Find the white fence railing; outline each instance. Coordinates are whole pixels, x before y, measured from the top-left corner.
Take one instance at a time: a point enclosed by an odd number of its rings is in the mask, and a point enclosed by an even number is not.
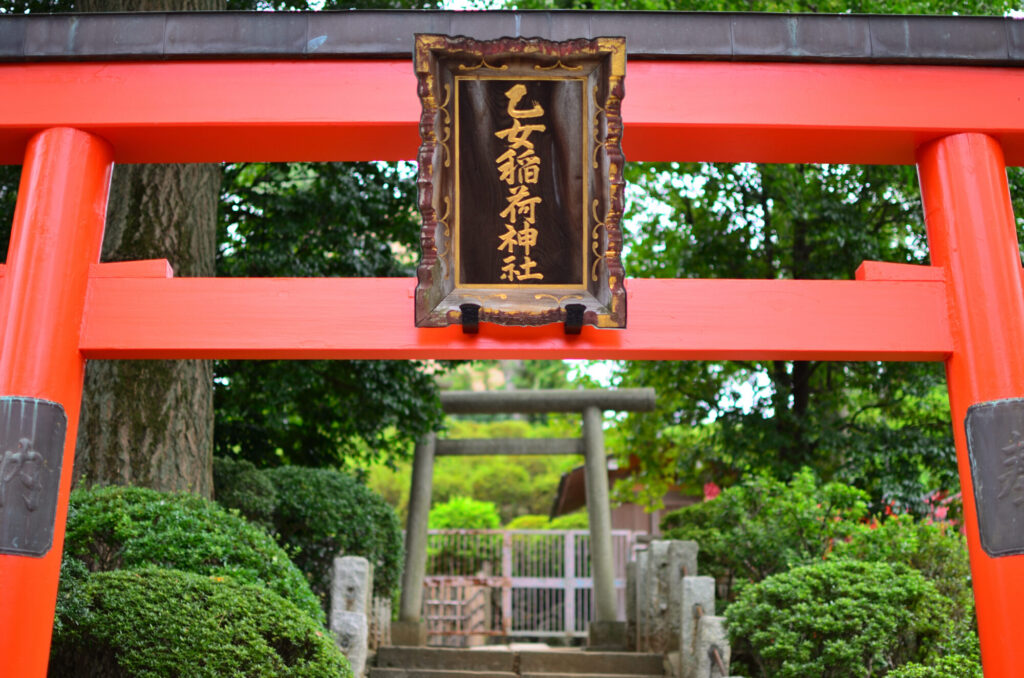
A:
[[[592,586],[589,532],[580,530],[431,530],[428,536],[428,557],[424,596],[424,610],[429,644],[462,646],[482,643],[487,636],[523,638],[583,637],[592,614]],[[625,579],[626,563],[635,547],[636,533],[628,531],[612,531],[619,619],[625,620]]]

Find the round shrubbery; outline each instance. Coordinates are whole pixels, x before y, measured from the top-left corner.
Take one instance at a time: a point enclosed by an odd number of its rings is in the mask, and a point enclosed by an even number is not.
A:
[[[277,492],[269,478],[252,464],[243,460],[236,461],[222,457],[213,457],[214,497],[221,505],[239,510],[249,521],[262,525],[270,531],[274,531],[273,520],[273,513],[277,503]]]
[[[497,529],[500,524],[500,517],[494,503],[461,496],[456,496],[443,503],[435,506],[430,510],[428,521],[430,529]]]
[[[939,659],[932,665],[927,665],[916,663],[906,664],[886,674],[886,678],[983,678],[982,668],[977,658],[963,655],[950,655]]]
[[[787,484],[766,476],[755,476],[736,486],[726,489],[715,499],[679,509],[667,515],[661,523],[667,539],[696,540],[700,546],[700,565],[702,573],[716,577],[724,588],[735,581],[757,581],[795,566],[819,560],[827,554],[835,543],[849,537],[860,529],[859,521],[867,515],[868,496],[860,490],[841,483],[820,484],[809,469],[804,468]]]
[[[280,546],[263,530],[212,502],[193,495],[164,493],[142,488],[112,486],[75,491],[71,494],[64,554],[80,560],[93,572],[154,566],[196,573],[230,577],[238,581],[263,585],[291,602],[322,624],[325,618],[318,601],[303,576]]]
[[[351,669],[327,632],[305,612],[269,589],[219,576],[209,576],[151,567],[90,574],[83,583],[86,622],[73,624],[66,621],[53,637],[49,676],[61,678],[177,678],[221,678],[225,676],[271,678],[351,678]]]
[[[930,652],[948,637],[951,602],[918,572],[903,565],[838,559],[792,569],[744,587],[725,613],[735,654],[749,659],[748,673],[765,678],[877,678],[908,661],[927,661]]]
[[[247,462],[222,459],[215,464],[215,490],[218,501],[254,520],[269,522],[280,543],[291,552],[293,561],[305,574],[312,588],[326,604],[330,590],[333,559],[340,554],[366,557],[374,567],[374,594],[385,597],[398,587],[404,556],[401,528],[394,510],[380,496],[352,477],[335,470],[292,466],[258,470]]]
[[[862,524],[846,541],[837,541],[834,545],[834,556],[852,559],[901,563],[918,571],[934,584],[937,590],[953,602],[953,618],[964,627],[973,627],[974,602],[967,546],[963,536],[952,524],[928,523],[905,515],[889,517],[880,524]]]

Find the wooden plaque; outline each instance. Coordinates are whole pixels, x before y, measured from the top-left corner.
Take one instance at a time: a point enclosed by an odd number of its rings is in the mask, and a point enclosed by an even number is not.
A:
[[[625,41],[621,37],[553,42],[540,39],[508,38],[483,42],[461,37],[417,34],[415,60],[422,109],[419,160],[419,204],[423,225],[415,311],[417,327],[436,327],[463,323],[463,305],[471,304],[480,321],[509,325],[539,325],[570,320],[603,328],[626,327],[626,299],[620,255],[623,194],[620,109],[625,69]]]

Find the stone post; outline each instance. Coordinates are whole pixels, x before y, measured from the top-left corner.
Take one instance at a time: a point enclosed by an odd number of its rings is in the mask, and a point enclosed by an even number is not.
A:
[[[649,610],[650,598],[647,593],[648,565],[650,555],[649,548],[637,551],[636,558],[635,598],[636,608],[636,631],[635,646],[637,651],[644,652],[649,651],[649,644],[648,635],[650,623],[650,614]]]
[[[372,596],[372,567],[366,558],[354,556],[335,557],[334,562],[331,596],[330,628],[334,635],[337,644],[350,663],[354,676],[362,676],[365,670],[368,651],[368,616],[370,611]]]
[[[617,620],[617,608],[614,585],[614,559],[611,532],[611,521],[606,459],[604,443],[602,410],[596,406],[589,406],[583,410],[583,433],[585,452],[585,483],[591,542],[590,550],[593,584],[594,618],[588,630],[588,645],[608,648],[625,646],[625,623]]]
[[[398,620],[392,624],[392,640],[395,645],[421,646],[426,644],[426,627],[422,617],[423,587],[426,568],[428,519],[431,503],[432,481],[436,435],[430,433],[415,446],[405,544],[406,552],[402,583]]]
[[[725,618],[706,614],[697,621],[697,644],[695,676],[702,678],[728,678],[731,653],[724,622]],[[715,653],[721,661],[721,668],[715,657]]]
[[[667,653],[678,650],[682,619],[681,597],[683,576],[695,574],[698,548],[695,541],[654,540],[649,547],[647,586],[646,593],[649,624],[646,629],[648,644],[647,650],[652,652]]]
[[[715,612],[715,581],[714,577],[686,576],[682,582],[681,607],[682,614],[680,639],[681,663],[681,678],[698,678],[696,657],[698,642],[697,625],[702,614],[713,616]]]
[[[625,592],[626,622],[626,651],[637,651],[637,584],[636,580],[637,574],[637,560],[632,560],[627,562],[626,567],[626,588]]]

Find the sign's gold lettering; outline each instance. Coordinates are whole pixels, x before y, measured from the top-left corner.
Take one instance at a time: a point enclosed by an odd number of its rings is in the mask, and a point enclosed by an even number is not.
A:
[[[529,280],[544,280],[543,272],[533,270],[538,264],[530,258],[531,249],[537,245],[539,231],[536,227],[536,208],[543,198],[531,194],[530,185],[537,184],[540,175],[541,161],[529,139],[532,133],[546,131],[546,124],[522,124],[519,119],[536,118],[544,114],[544,108],[535,101],[530,109],[518,108],[520,102],[527,92],[526,86],[518,82],[504,93],[508,101],[507,111],[512,120],[512,126],[495,132],[495,136],[507,142],[507,147],[495,160],[500,181],[508,186],[507,205],[498,215],[507,230],[499,236],[498,250],[510,254],[502,259],[500,279],[510,282]],[[522,226],[517,231],[517,219],[522,216]]]

